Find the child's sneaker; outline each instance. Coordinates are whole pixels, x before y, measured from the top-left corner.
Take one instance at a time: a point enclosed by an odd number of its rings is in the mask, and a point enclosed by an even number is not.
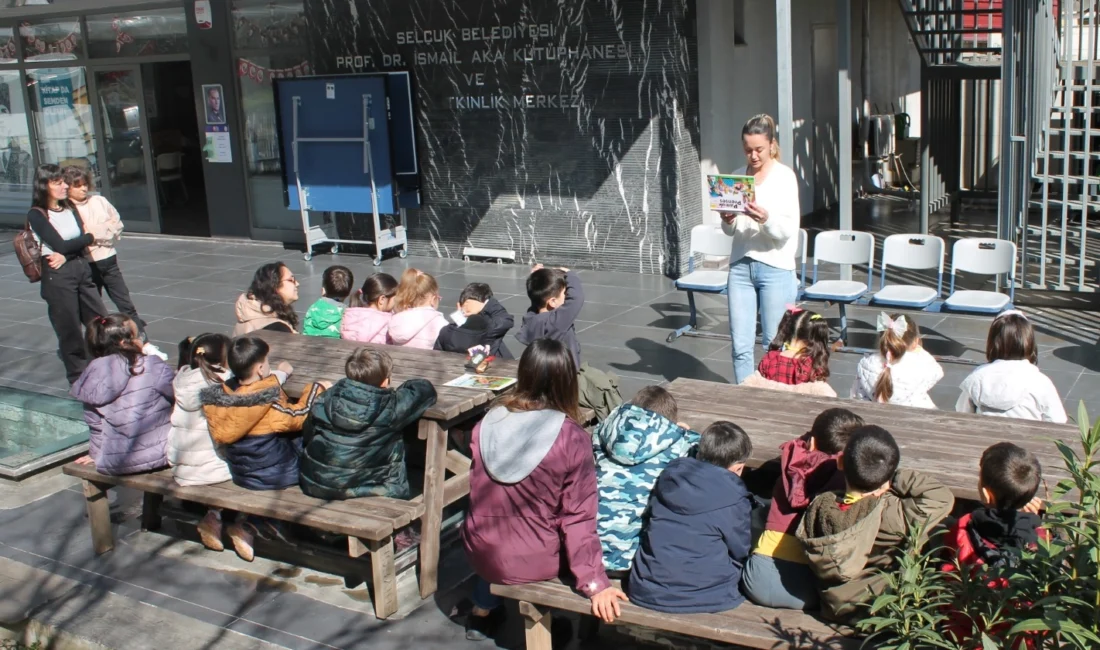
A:
[[[242,523],[235,523],[228,526],[227,532],[238,555],[245,561],[250,562],[254,561],[254,552],[253,543],[255,535],[255,528],[250,522]]]
[[[151,343],[145,343],[142,349],[143,354],[150,356],[156,356],[160,358],[164,361],[168,361],[168,355],[161,351],[158,347]]]
[[[224,550],[224,544],[222,540],[222,523],[221,519],[215,511],[209,510],[197,527],[197,531],[201,541],[206,548],[219,552]]]
[[[465,635],[467,640],[472,641],[482,641],[494,638],[504,621],[506,616],[506,612],[503,606],[498,606],[485,616],[476,616],[472,612],[467,615],[465,626]]]

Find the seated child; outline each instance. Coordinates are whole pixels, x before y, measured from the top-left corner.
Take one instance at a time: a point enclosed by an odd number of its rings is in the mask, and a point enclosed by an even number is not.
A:
[[[857,368],[857,375],[850,390],[852,399],[935,409],[935,405],[928,393],[944,375],[942,367],[923,347],[917,324],[913,316],[879,314],[877,325],[879,334],[879,352],[863,356]]]
[[[599,502],[597,529],[603,551],[604,566],[610,572],[628,572],[639,543],[643,518],[653,487],[661,473],[672,460],[686,456],[699,441],[699,435],[684,424],[676,423],[678,409],[674,398],[661,386],[647,386],[639,391],[631,401],[616,408],[595,430],[593,435]]]
[[[173,382],[175,402],[171,417],[171,428],[167,443],[167,458],[176,482],[182,486],[211,485],[230,481],[232,477],[227,462],[214,443],[202,407],[200,392],[206,388],[220,385],[230,377],[227,358],[231,340],[224,334],[207,334],[182,340],[179,345],[179,369]],[[213,550],[223,551],[221,509],[211,507],[196,529],[204,545]]]
[[[647,608],[670,613],[719,612],[735,608],[745,600],[739,588],[742,570],[751,550],[751,513],[754,500],[740,476],[753,448],[747,434],[734,423],[719,421],[709,426],[702,434],[695,457],[678,458],[670,462],[658,479],[649,506],[650,512],[631,571],[628,589],[630,601]]]
[[[303,429],[303,452],[300,465],[300,487],[305,494],[327,500],[339,500],[368,496],[382,496],[401,499],[410,498],[402,430],[417,420],[436,401],[436,391],[426,379],[411,379],[394,388],[389,387],[393,361],[386,353],[361,347],[349,357],[346,364],[346,378],[337,382],[317,399]]]
[[[817,416],[809,433],[797,439],[786,442],[780,448],[780,477],[775,485],[765,527],[745,567],[742,581],[746,596],[758,605],[775,608],[814,610],[819,606],[814,576],[801,543],[795,535],[803,512],[819,493],[844,487],[844,476],[838,469],[836,460],[852,431],[865,424],[859,416],[844,408],[831,408]]]
[[[122,314],[112,314],[105,317],[96,317],[87,324],[86,345],[92,359],[70,390],[71,397],[84,403],[83,416],[89,428],[89,454],[77,460],[81,464],[94,464],[97,471],[106,475],[126,475],[156,470],[167,466],[166,446],[170,429],[174,395],[172,384],[174,372],[160,357],[144,355],[138,327],[130,317]]]
[[[512,353],[506,348],[503,339],[514,323],[513,317],[494,297],[489,285],[482,283],[470,283],[463,290],[459,297],[458,308],[467,319],[461,325],[449,324],[442,329],[433,349],[452,352],[465,353],[471,348],[478,345],[490,345],[490,355],[503,359],[514,359]]]
[[[388,339],[391,344],[429,350],[433,348],[440,331],[448,324],[444,315],[437,310],[440,300],[438,284],[433,276],[415,269],[407,269],[403,275],[395,297],[394,315],[389,324]]]
[[[758,373],[765,379],[789,385],[797,385],[815,382],[825,382],[829,377],[829,360],[830,356],[829,329],[827,321],[819,314],[797,307],[790,307],[781,321],[775,338],[770,344],[758,367]]]
[[[368,277],[361,289],[350,296],[348,308],[344,312],[340,332],[343,339],[375,344],[388,344],[388,334],[398,283],[391,275],[384,273],[376,273]]]
[[[852,432],[837,463],[845,477],[845,489],[820,494],[808,507],[798,528],[797,535],[803,544],[811,567],[818,580],[822,615],[833,621],[847,622],[862,610],[860,605],[881,594],[886,585],[885,576],[875,572],[892,566],[894,562],[891,552],[903,542],[913,526],[925,526],[928,530],[944,519],[953,506],[953,496],[950,490],[931,477],[909,469],[898,469],[900,451],[893,437],[882,427],[865,425]]]
[[[1061,423],[1067,423],[1067,416],[1057,390],[1052,381],[1037,368],[1038,357],[1032,325],[1022,312],[1011,310],[998,315],[990,326],[986,347],[987,363],[974,370],[961,384],[961,394],[955,407],[958,412],[971,413]]]
[[[982,507],[959,518],[949,531],[945,544],[962,566],[985,564],[996,566],[1013,566],[1020,552],[1037,544],[1043,532],[1038,512],[1042,502],[1036,497],[1042,478],[1040,463],[1034,455],[1025,449],[1012,443],[1002,442],[993,445],[983,452],[980,463],[978,486]]]
[[[234,484],[249,490],[278,490],[298,485],[300,443],[300,433],[311,407],[328,382],[313,383],[306,388],[299,400],[292,402],[281,386],[294,369],[285,362],[281,362],[276,370],[271,371],[268,360],[269,346],[263,339],[245,336],[233,340],[228,356],[228,364],[233,376],[223,383],[203,389],[200,396],[211,435],[217,445],[222,445]],[[255,556],[252,546],[253,537],[260,532],[255,524],[242,518],[226,530],[238,554],[248,562]]]
[[[354,281],[353,273],[345,266],[330,266],[324,272],[322,282],[322,297],[308,308],[303,325],[303,334],[309,336],[341,338],[341,324],[346,307],[345,302],[351,292]]]
[[[618,377],[581,363],[580,345],[576,335],[575,323],[584,304],[583,290],[579,276],[566,268],[548,269],[539,264],[534,266],[525,285],[531,304],[515,337],[525,345],[540,338],[548,338],[562,341],[569,348],[579,374],[578,389],[580,393],[580,406],[593,409],[598,420],[606,419],[612,410],[623,402],[618,386]]]
[[[472,438],[469,511],[462,532],[465,552],[478,577],[472,598],[474,606],[467,622],[467,639],[480,640],[493,635],[505,615],[500,598],[490,593],[489,584],[532,584],[557,578],[566,566],[576,589],[590,599],[593,615],[611,623],[620,613],[619,601],[626,596],[611,584],[603,568],[599,538],[596,534],[597,492],[591,436],[580,426],[576,369],[569,348],[562,342],[543,338],[533,341],[521,356],[514,390],[504,395],[475,427]]]

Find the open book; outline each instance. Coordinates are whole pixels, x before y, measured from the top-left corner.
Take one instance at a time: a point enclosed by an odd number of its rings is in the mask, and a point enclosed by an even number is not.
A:
[[[488,389],[497,392],[503,390],[511,386],[518,381],[514,378],[472,374],[467,373],[444,384],[449,387],[458,387],[484,389]]]
[[[749,202],[755,202],[755,178],[751,176],[727,175],[707,175],[710,203],[710,210],[714,211],[738,213],[745,213]]]

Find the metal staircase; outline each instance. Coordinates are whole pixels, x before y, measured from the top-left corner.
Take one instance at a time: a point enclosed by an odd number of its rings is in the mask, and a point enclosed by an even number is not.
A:
[[[1003,0],[900,0],[901,9],[914,43],[926,66],[933,68],[964,66],[983,66],[992,68],[1001,66],[1002,44],[1001,40],[1002,28]]]

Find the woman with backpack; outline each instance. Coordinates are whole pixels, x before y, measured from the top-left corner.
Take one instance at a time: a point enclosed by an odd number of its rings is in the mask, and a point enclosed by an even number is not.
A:
[[[41,296],[47,303],[49,319],[59,341],[59,355],[65,367],[68,381],[72,384],[80,377],[88,363],[83,326],[96,317],[105,317],[108,313],[95,286],[87,254],[87,247],[95,242],[93,235],[86,232],[80,216],[68,201],[68,187],[60,166],[46,163],[36,169],[32,207],[27,216],[28,225],[40,247]]]

